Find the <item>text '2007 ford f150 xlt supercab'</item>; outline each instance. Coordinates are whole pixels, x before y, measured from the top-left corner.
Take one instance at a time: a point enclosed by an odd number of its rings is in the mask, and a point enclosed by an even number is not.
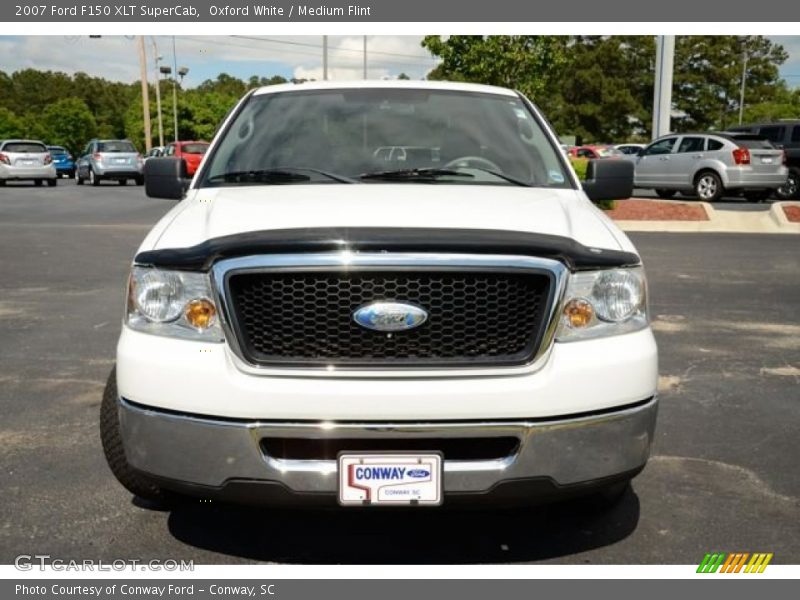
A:
[[[640,257],[627,237],[590,201],[629,197],[633,175],[630,161],[593,161],[582,185],[560,150],[556,136],[536,107],[518,92],[489,86],[435,82],[322,83],[274,85],[248,93],[226,118],[191,182],[179,158],[151,159],[144,168],[148,195],[181,200],[148,234],[133,261],[115,371],[110,376],[101,411],[101,438],[112,472],[128,490],[148,500],[188,496],[272,505],[385,506],[529,503],[569,496],[617,497],[647,462],[656,419],[657,349],[648,321],[646,282]]]

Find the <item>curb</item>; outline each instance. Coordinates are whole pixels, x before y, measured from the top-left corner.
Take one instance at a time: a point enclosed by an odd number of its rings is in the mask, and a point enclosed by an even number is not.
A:
[[[706,202],[691,203],[702,206],[708,217],[708,221],[675,221],[615,220],[616,224],[625,231],[654,232],[707,232],[752,233],[800,234],[800,223],[790,222],[783,210],[783,206],[800,206],[800,202],[773,202],[768,211],[749,212],[721,211],[714,209],[712,205]]]

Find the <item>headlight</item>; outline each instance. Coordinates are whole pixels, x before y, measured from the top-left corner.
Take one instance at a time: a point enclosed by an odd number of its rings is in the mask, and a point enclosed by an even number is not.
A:
[[[133,329],[158,335],[215,342],[223,342],[223,335],[208,276],[204,273],[169,271],[143,267],[133,267],[129,281],[128,297],[125,323]]]
[[[560,321],[556,336],[557,341],[564,342],[631,332],[645,328],[648,324],[646,289],[646,281],[643,268],[634,268],[579,272],[571,275],[562,307]]]

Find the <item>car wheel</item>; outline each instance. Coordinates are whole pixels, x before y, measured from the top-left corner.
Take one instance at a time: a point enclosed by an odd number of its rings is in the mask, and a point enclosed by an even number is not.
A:
[[[43,181],[40,179],[36,179],[35,182],[34,182],[37,187],[43,185]]]
[[[118,179],[118,184],[122,186],[123,186],[127,184],[127,180],[125,179],[120,179],[119,181]]]
[[[98,186],[100,183],[100,179],[95,173],[94,171],[90,166],[89,171],[89,180],[90,184],[94,186]]]
[[[83,185],[84,181],[81,177],[79,169],[76,169],[74,173],[74,177],[77,185]]]
[[[787,200],[800,198],[800,170],[794,168],[790,168],[788,176],[787,183],[776,190],[776,197],[781,200]]]
[[[175,499],[174,495],[160,487],[133,469],[128,462],[126,457],[120,428],[118,408],[118,396],[116,382],[116,371],[114,367],[111,372],[107,381],[102,398],[100,416],[100,432],[101,442],[106,460],[113,475],[128,491],[140,498],[160,505],[168,503]]]
[[[135,182],[137,186],[141,186],[144,185],[144,178],[143,176],[139,176],[135,178]]]
[[[718,175],[711,171],[704,171],[697,175],[694,186],[695,193],[700,200],[708,202],[714,202],[721,198],[724,192],[722,183]]]
[[[53,178],[55,179],[49,179],[47,182],[49,187],[54,187],[56,186],[58,182],[57,178]]]
[[[655,191],[657,195],[661,198],[666,199],[672,198],[677,192],[677,190],[665,189],[656,189]]]

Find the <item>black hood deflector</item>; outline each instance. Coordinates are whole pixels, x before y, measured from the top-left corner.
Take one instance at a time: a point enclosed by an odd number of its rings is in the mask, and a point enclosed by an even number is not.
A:
[[[171,248],[141,252],[135,258],[135,264],[180,270],[207,271],[217,261],[228,258],[262,254],[279,254],[341,251],[346,248],[354,252],[405,252],[503,254],[544,257],[559,260],[572,270],[621,267],[641,264],[637,254],[617,250],[587,247],[567,237],[527,232],[496,230],[432,228],[336,228],[305,228],[253,231],[210,239],[193,247]]]

